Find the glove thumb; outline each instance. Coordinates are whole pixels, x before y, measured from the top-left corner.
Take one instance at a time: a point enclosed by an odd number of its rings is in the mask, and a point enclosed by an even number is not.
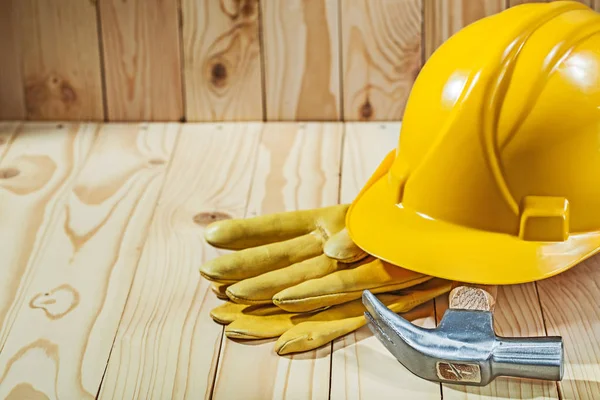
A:
[[[329,257],[343,263],[351,263],[359,261],[367,257],[369,255],[360,248],[352,241],[346,228],[345,228],[340,231],[329,238],[324,245],[324,253]]]

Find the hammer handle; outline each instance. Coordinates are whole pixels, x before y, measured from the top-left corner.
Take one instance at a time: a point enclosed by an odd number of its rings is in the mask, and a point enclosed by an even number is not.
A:
[[[460,283],[452,289],[449,295],[449,308],[455,309],[477,310],[494,312],[495,300],[497,292],[497,286],[475,285]]]

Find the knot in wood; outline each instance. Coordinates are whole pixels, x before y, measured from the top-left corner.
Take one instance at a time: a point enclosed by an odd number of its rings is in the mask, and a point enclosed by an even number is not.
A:
[[[193,222],[201,226],[206,226],[214,222],[224,220],[231,219],[232,216],[224,212],[215,211],[211,212],[203,212],[196,214],[193,218]]]
[[[221,87],[225,85],[227,77],[227,69],[223,63],[217,62],[212,66],[211,71],[211,81],[214,86]]]
[[[14,168],[3,168],[5,169],[0,169],[0,179],[9,179],[17,176],[20,172],[18,169]]]
[[[165,164],[166,161],[161,159],[151,159],[150,161],[149,159],[149,164],[154,165],[161,165]]]
[[[63,103],[70,104],[74,103],[77,99],[77,96],[75,91],[72,86],[68,83],[66,82],[62,82],[60,86],[60,94],[61,100]]]
[[[373,115],[373,108],[369,100],[370,99],[367,99],[360,108],[360,113],[361,119],[366,120],[370,120]]]
[[[256,0],[245,0],[241,8],[241,13],[243,17],[250,17],[254,15],[255,14],[256,6]]]
[[[61,318],[77,307],[80,301],[80,295],[73,287],[67,284],[63,284],[49,291],[42,293],[40,293],[33,297],[29,305],[31,309],[41,309],[49,319],[54,320]]]

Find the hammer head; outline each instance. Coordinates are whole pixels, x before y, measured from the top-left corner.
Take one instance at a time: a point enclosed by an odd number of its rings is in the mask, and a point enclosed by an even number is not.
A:
[[[497,336],[494,331],[492,313],[485,311],[459,310],[451,309],[447,310],[437,328],[429,329],[418,327],[390,310],[369,291],[363,291],[362,301],[368,311],[364,313],[369,327],[374,334],[401,364],[417,376],[431,381],[478,386],[484,386],[499,376],[507,376],[558,381],[563,377],[563,343],[560,337],[543,337],[509,338]]]

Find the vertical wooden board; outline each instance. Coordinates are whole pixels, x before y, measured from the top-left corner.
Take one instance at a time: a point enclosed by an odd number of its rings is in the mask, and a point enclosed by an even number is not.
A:
[[[331,399],[401,398],[418,399],[429,399],[440,398],[440,388],[438,384],[423,380],[415,376],[398,362],[394,357],[365,326],[350,334],[338,339],[334,342],[332,360]],[[400,123],[351,123],[346,125],[343,159],[341,191],[341,202],[348,203],[352,201],[389,151],[396,149],[400,128]],[[408,318],[417,325],[430,328],[435,326],[433,300],[414,310]]]
[[[13,23],[18,26],[19,31],[17,36],[19,41],[21,66],[27,118],[31,120],[103,120],[104,116],[101,77],[101,71],[96,7],[94,2],[77,0],[48,1],[44,0],[12,0],[15,7]]]
[[[422,65],[421,38],[422,13],[421,0],[341,0],[342,49],[343,118],[347,121],[390,120],[398,120],[402,118],[409,93]]]
[[[137,126],[107,125],[101,131],[87,161],[65,203],[49,228],[46,241],[33,256],[37,264],[28,289],[24,292],[17,316],[0,356],[0,397],[24,398],[35,395],[50,398],[94,399],[97,394],[114,338],[164,177],[179,125],[161,125]]]
[[[107,116],[109,121],[180,121],[183,117],[183,93],[181,72],[178,12],[178,2],[158,0],[97,0],[99,4],[104,60]]]
[[[338,0],[294,0],[290,1],[262,1],[262,28],[265,76],[266,116],[267,120],[337,120],[341,119],[340,100],[340,86]]]
[[[494,322],[496,334],[509,337],[546,336],[544,323],[535,284],[529,284],[499,286],[494,314]],[[472,387],[461,385],[442,385],[444,399],[488,399],[492,398],[523,399],[543,398],[548,399],[559,399],[556,382],[525,379],[499,377],[484,387]],[[448,295],[436,298],[436,314],[439,322],[448,307]]]
[[[16,2],[20,0],[5,0],[0,2],[0,53],[2,57],[0,64],[0,120],[16,119],[23,120],[26,116],[21,63],[19,29],[16,12]]]
[[[600,390],[600,329],[600,309],[597,302],[600,297],[600,256],[595,256],[552,278],[537,282],[545,322],[549,336],[559,335],[563,337],[565,353],[565,364],[563,380],[559,384],[562,399],[596,399]]]
[[[262,85],[259,34],[259,7],[258,0],[181,0],[183,20],[183,49],[186,107],[186,117],[188,121],[230,121],[263,120]]]
[[[306,209],[338,204],[338,197],[340,160],[343,125],[338,123],[271,123],[266,128],[261,141],[249,201],[248,216],[301,209]],[[295,398],[327,399],[329,391],[330,345],[326,345],[312,351],[286,356],[278,356],[274,350],[274,340],[264,340],[247,343],[224,338],[214,391],[214,399],[266,399]]]
[[[64,207],[67,195],[87,157],[95,137],[97,127],[92,125],[41,123],[27,123],[17,129],[16,136],[0,162],[0,210],[11,210],[0,214],[0,241],[3,266],[0,270],[0,350],[3,347],[20,308],[31,300],[27,296],[32,279],[43,260],[40,259],[41,249],[47,246],[50,228],[57,223]]]
[[[424,33],[425,57],[427,58],[445,41],[451,36],[465,26],[470,24],[484,17],[495,14],[504,10],[506,5],[506,0],[424,0]]]
[[[100,394],[101,399],[147,398],[164,399],[192,399],[209,398],[214,378],[223,327],[211,320],[210,311],[222,302],[211,292],[208,282],[199,276],[198,269],[202,263],[224,252],[207,245],[203,237],[205,226],[218,218],[244,217],[261,128],[261,123],[246,124],[204,125],[188,124],[184,126],[148,236],[119,328]]]

